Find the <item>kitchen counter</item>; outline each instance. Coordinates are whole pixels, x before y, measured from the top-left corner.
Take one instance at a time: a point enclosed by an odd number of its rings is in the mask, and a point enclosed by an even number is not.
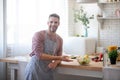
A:
[[[101,62],[95,62],[91,61],[90,64],[86,65],[81,65],[76,61],[78,60],[74,59],[73,62],[66,62],[62,61],[60,65],[62,67],[69,68],[82,69],[89,70],[98,71],[102,71],[103,65],[103,63]]]
[[[20,61],[28,62],[30,59],[31,58],[27,55],[23,55],[25,56],[19,56],[13,57],[1,58],[0,61],[1,62],[13,63],[17,63],[16,64]]]
[[[75,58],[74,60],[73,58],[73,62],[68,62],[62,61],[60,65],[56,68],[56,72],[59,74],[63,74],[72,75],[77,76],[75,75],[79,76],[92,77],[94,78],[92,79],[97,80],[102,80],[103,76],[103,68],[104,70],[103,63],[101,62],[95,62],[91,61],[90,64],[86,65],[80,65]],[[5,62],[9,64],[10,64],[11,72],[11,80],[19,80],[17,79],[15,78],[16,74],[16,70],[20,70],[18,72],[24,70],[25,67],[28,62],[29,62],[30,58],[28,55],[24,55],[24,56],[8,57],[6,58],[2,58],[1,57],[0,62]],[[120,67],[115,65],[113,66],[109,66],[109,67],[114,68],[118,67],[116,68],[120,69]],[[64,80],[69,80],[67,79],[61,79]],[[95,78],[100,78],[98,79],[94,79]],[[24,80],[25,79],[20,79],[20,80]],[[22,78],[24,77],[19,77]],[[22,70],[21,69],[22,66]],[[86,80],[85,78],[84,80]],[[24,68],[23,67],[24,65]]]
[[[97,77],[102,78],[102,70],[103,66],[102,62],[90,62],[90,64],[88,65],[80,65],[75,58],[74,60],[73,58],[73,62],[68,62],[62,61],[60,65],[56,68],[56,73],[72,75],[85,76],[83,75],[87,76],[92,77]],[[16,80],[15,75],[16,77],[16,70],[18,70],[23,73],[24,70],[23,67],[21,71],[21,67],[25,66],[24,67],[25,69],[26,64],[30,61],[30,57],[28,55],[24,55],[24,56],[9,57],[5,58],[1,58],[0,61],[1,62],[5,62],[9,64],[10,64],[11,72],[11,80]],[[21,79],[19,80],[23,80],[25,79]],[[23,77],[18,77],[21,78]],[[23,74],[22,76],[24,76]],[[63,78],[62,80],[64,80]]]
[[[90,64],[86,65],[81,65],[77,62],[76,58],[75,60],[74,58],[72,62],[68,62],[62,61],[60,65],[59,64],[60,67],[71,68],[80,69],[93,70],[98,71],[102,71],[103,66],[102,62],[95,62],[91,61]],[[30,58],[28,55],[24,55],[26,56],[20,56],[12,57],[2,58],[1,57],[0,62],[15,63],[17,64],[19,61],[25,62],[29,62]]]
[[[8,66],[10,69],[10,77],[11,79],[9,80],[24,80],[24,76],[23,78],[24,73],[23,72],[25,68],[26,64],[30,59],[31,58],[27,55],[22,56],[10,57],[4,58],[0,58],[0,62],[4,62],[10,65]],[[25,63],[23,66],[23,61]],[[23,70],[23,68],[24,68],[24,69]]]
[[[74,59],[73,62],[64,62],[63,60],[56,70],[57,73],[65,75],[70,75],[68,77],[63,79],[58,79],[61,80],[81,80],[79,79],[84,80],[102,80],[103,76],[103,71],[102,73],[103,66],[102,62],[95,62],[91,61],[90,64],[86,65],[81,65],[76,61],[78,60]],[[76,78],[77,76],[79,78]],[[76,77],[74,77],[75,75]]]

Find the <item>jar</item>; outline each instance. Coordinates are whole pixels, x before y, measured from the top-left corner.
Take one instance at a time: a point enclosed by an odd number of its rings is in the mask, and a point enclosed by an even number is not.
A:
[[[107,2],[113,2],[113,0],[107,0]]]
[[[120,17],[120,9],[116,9],[115,14],[117,17]]]
[[[106,67],[108,66],[108,58],[107,49],[105,47],[103,50],[103,66]]]
[[[120,47],[118,47],[118,54],[117,61],[120,61]]]

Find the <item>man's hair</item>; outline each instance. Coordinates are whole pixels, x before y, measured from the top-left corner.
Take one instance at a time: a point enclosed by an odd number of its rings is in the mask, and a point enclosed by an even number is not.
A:
[[[55,17],[59,19],[60,21],[60,16],[58,14],[54,13],[52,14],[51,15],[50,13],[49,18],[51,17]]]

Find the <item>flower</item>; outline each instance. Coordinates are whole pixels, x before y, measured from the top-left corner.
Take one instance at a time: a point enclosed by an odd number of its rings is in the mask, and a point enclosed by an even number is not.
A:
[[[93,15],[89,17],[88,17],[86,12],[84,10],[82,6],[81,6],[79,10],[74,10],[74,22],[79,22],[79,21],[87,28],[89,28],[88,24],[90,23],[89,19],[94,19],[94,15]]]
[[[114,46],[108,46],[108,57],[111,58],[117,58],[118,57],[118,53],[117,48],[119,47],[112,45]]]
[[[117,46],[115,45],[111,45],[113,46],[108,46],[108,52],[112,51],[113,50],[117,50]]]

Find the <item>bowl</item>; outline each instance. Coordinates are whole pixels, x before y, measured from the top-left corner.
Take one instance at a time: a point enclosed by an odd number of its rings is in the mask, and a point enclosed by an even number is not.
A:
[[[77,58],[78,63],[81,65],[88,65],[90,62],[90,58],[88,57],[83,57],[81,56]]]

